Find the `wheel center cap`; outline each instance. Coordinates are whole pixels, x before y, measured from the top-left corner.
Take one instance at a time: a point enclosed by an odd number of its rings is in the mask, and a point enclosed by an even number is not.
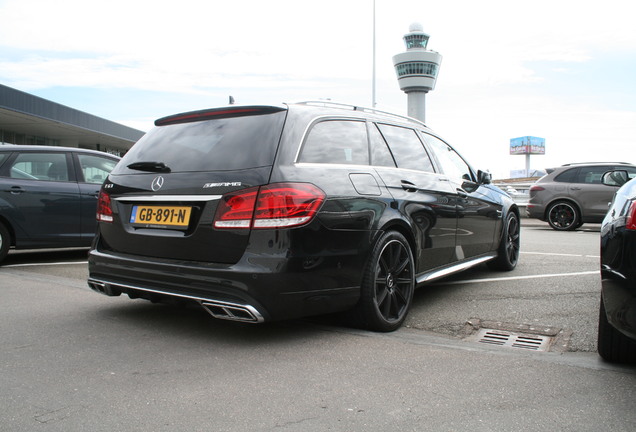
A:
[[[395,281],[393,276],[390,272],[390,274],[388,274],[386,278],[386,282],[387,288],[391,289],[394,287]]]

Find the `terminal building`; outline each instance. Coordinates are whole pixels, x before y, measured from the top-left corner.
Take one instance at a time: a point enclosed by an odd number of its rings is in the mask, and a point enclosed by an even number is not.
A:
[[[23,92],[0,84],[0,144],[36,145],[75,147],[93,149],[121,156],[126,153],[137,140],[143,136],[144,132]]]

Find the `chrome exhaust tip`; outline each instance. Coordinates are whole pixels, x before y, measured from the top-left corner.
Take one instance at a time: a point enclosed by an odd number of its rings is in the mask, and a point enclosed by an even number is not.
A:
[[[243,305],[223,302],[209,301],[200,301],[202,307],[215,318],[219,319],[242,322],[249,323],[260,323],[264,321],[264,319],[260,313],[253,307],[249,305]]]

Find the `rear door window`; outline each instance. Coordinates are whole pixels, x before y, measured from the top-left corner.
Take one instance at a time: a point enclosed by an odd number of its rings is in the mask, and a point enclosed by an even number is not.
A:
[[[35,180],[58,181],[69,181],[68,167],[66,154],[62,153],[46,153],[26,152],[18,155],[10,166],[9,173],[10,178]]]
[[[595,166],[593,167],[580,167],[575,183],[594,184],[602,184],[601,179],[603,174],[613,168],[610,166]]]
[[[366,126],[365,121],[341,120],[330,120],[317,123],[310,129],[298,159],[298,162],[338,164],[369,165],[369,155]]]
[[[390,151],[380,132],[375,124],[372,124],[369,129],[369,138],[371,149],[371,159],[372,165],[377,166],[396,167],[396,164]]]
[[[429,172],[434,172],[433,166],[431,160],[422,143],[416,133],[413,129],[384,124],[377,124],[382,135],[388,144],[399,168],[411,169]]]

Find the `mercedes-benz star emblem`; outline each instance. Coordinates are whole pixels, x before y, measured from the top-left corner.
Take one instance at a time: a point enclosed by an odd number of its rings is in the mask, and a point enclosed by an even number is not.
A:
[[[164,182],[164,178],[162,176],[158,176],[154,178],[151,184],[151,187],[153,191],[156,191],[162,188]]]

